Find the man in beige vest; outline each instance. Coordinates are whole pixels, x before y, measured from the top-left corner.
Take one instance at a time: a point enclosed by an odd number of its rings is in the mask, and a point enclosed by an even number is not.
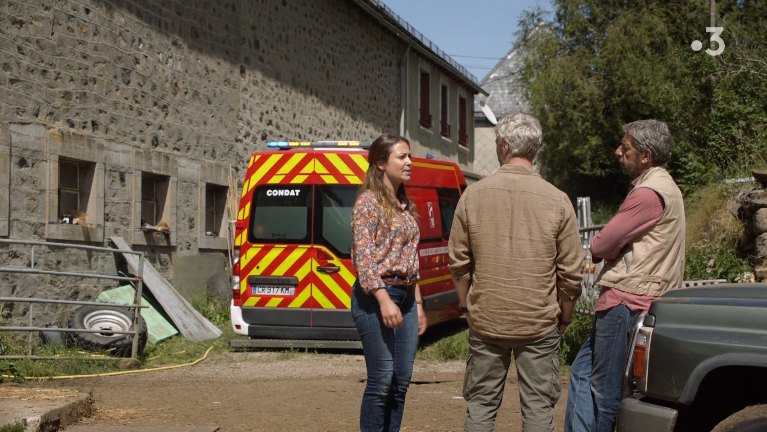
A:
[[[595,282],[602,287],[595,306],[595,321],[590,335],[581,348],[570,369],[570,381],[565,421],[565,432],[613,432],[621,390],[622,375],[629,348],[629,335],[639,314],[648,310],[653,300],[667,291],[682,286],[685,254],[685,218],[682,194],[672,178],[663,166],[669,159],[673,145],[672,137],[666,124],[656,120],[640,120],[625,125],[623,139],[615,152],[622,169],[632,180],[632,188],[617,213],[594,238],[591,245],[591,255],[598,261],[604,259],[604,265]]]
[[[561,334],[570,322],[574,302],[580,294],[581,266],[583,257],[573,205],[567,195],[533,172],[533,161],[543,143],[543,135],[539,122],[529,115],[515,114],[502,119],[496,126],[497,154],[501,168],[467,188],[458,202],[449,240],[450,267],[462,307],[469,324],[469,355],[465,373],[463,395],[467,403],[465,426],[466,431],[494,431],[497,412],[500,407],[512,354],[517,371],[524,432],[553,432],[553,408],[559,397],[561,384],[558,354]]]

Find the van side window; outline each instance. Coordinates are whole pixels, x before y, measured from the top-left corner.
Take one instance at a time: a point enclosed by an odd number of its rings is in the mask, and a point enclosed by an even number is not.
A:
[[[253,198],[251,209],[251,218],[249,228],[249,239],[254,242],[262,241],[298,242],[309,242],[309,226],[311,210],[311,186],[297,185],[263,185],[256,188]]]
[[[455,211],[459,198],[459,192],[455,189],[437,188],[437,192],[440,210],[442,226],[442,235],[444,239],[448,239],[450,233]]]
[[[352,239],[351,220],[353,208],[356,198],[358,187],[342,185],[317,186],[318,206],[318,218],[320,239],[315,232],[315,242],[327,246],[341,258],[349,258],[351,254]]]

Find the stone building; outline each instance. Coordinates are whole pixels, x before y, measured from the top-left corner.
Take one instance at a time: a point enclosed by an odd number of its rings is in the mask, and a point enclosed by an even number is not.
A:
[[[480,94],[474,101],[475,133],[475,155],[472,167],[472,173],[477,177],[485,176],[495,171],[498,167],[494,130],[495,120],[499,120],[507,115],[520,112],[529,113],[529,105],[520,86],[519,76],[521,64],[520,52],[518,48],[512,47],[506,54],[481,81],[482,88],[486,91],[487,95]]]
[[[470,110],[476,94],[484,94],[476,78],[377,0],[224,0],[220,1],[142,0],[6,0],[0,7],[0,238],[108,245],[110,236],[122,236],[134,249],[146,251],[153,265],[181,291],[209,287],[228,295],[227,228],[249,153],[264,148],[266,140],[371,140],[383,132],[399,133],[410,138],[414,155],[454,160],[468,171],[473,163],[474,120]],[[41,296],[39,283],[25,277],[2,276],[0,295],[93,298],[101,285],[84,281],[50,281],[51,292]],[[83,266],[106,272],[115,271],[115,261],[57,249],[46,250],[45,265],[58,268]],[[0,266],[30,262],[30,256],[0,243]]]

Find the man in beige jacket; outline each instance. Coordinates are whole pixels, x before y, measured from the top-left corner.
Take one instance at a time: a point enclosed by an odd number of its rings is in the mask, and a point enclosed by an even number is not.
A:
[[[574,208],[568,196],[533,172],[533,161],[542,146],[542,132],[539,122],[529,115],[515,114],[502,119],[496,126],[496,143],[500,169],[467,188],[457,205],[449,241],[450,267],[462,307],[469,323],[469,340],[470,350],[465,373],[463,394],[467,404],[466,431],[492,431],[495,427],[495,419],[502,400],[507,373],[513,354],[518,377],[524,432],[553,431],[553,410],[560,394],[559,345],[561,334],[570,322],[574,304],[580,294],[581,268],[583,257]]]

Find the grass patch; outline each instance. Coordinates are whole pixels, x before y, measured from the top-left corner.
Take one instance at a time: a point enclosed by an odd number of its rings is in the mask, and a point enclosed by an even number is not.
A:
[[[439,338],[430,343],[426,343],[416,352],[416,359],[427,360],[448,361],[457,360],[465,360],[468,354],[468,330],[463,330],[456,333],[443,336],[445,337],[433,336]],[[434,330],[439,331],[439,329]]]
[[[687,223],[686,240],[686,257],[685,280],[725,279],[733,281],[738,279],[746,272],[752,271],[752,267],[746,256],[741,255],[739,251],[745,237],[744,227],[741,221],[727,210],[728,199],[735,194],[735,189],[728,185],[715,184],[701,187],[686,200],[686,219]]]
[[[9,425],[0,426],[0,432],[25,432],[25,428],[23,424],[20,422],[16,422],[15,424]]]
[[[433,339],[422,342],[421,346],[416,355],[416,360],[446,361],[466,360],[469,351],[468,338],[468,329],[458,329],[447,335],[445,330],[436,328],[428,330],[438,334],[425,335]],[[568,328],[562,338],[560,350],[560,360],[563,365],[570,365],[589,333],[593,323],[593,315],[574,314],[572,323]]]
[[[564,365],[571,365],[575,358],[581,346],[588,336],[592,327],[594,319],[593,315],[573,314],[572,322],[565,332],[561,340],[560,355],[560,363]]]
[[[190,303],[204,316],[222,330],[223,334],[217,339],[197,342],[191,341],[179,335],[164,340],[153,346],[148,344],[144,352],[138,355],[142,369],[189,363],[199,359],[211,348],[211,354],[229,351],[229,340],[235,336],[229,324],[229,306],[228,302],[208,296],[203,292],[190,296]],[[96,374],[122,370],[125,366],[125,359],[69,347],[39,345],[33,348],[33,354],[39,356],[78,357],[74,359],[36,360],[30,359],[0,360],[0,375],[5,375],[8,380],[21,380],[40,377]],[[28,350],[26,339],[16,339],[5,333],[0,333],[0,354],[9,355],[26,355]],[[107,360],[94,360],[97,358]]]

